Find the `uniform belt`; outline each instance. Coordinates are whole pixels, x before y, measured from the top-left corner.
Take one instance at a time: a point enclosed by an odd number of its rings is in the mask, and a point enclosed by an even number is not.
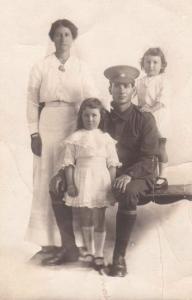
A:
[[[62,100],[55,100],[48,102],[44,102],[46,107],[50,107],[65,106],[75,106],[75,103],[73,102],[69,102]]]

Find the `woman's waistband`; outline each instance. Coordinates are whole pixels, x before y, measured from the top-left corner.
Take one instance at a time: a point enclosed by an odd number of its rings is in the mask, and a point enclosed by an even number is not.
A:
[[[64,106],[68,106],[75,107],[77,104],[74,102],[69,102],[62,100],[55,100],[48,102],[44,102],[44,105],[47,107],[53,107]]]

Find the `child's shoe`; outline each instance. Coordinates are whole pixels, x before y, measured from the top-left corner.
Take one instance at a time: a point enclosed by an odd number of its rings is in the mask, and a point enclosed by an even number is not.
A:
[[[87,267],[88,268],[93,267],[94,256],[91,254],[86,254],[82,257],[80,258],[82,259],[79,259],[82,264],[83,267]]]
[[[157,177],[155,185],[155,190],[167,189],[168,187],[168,182],[166,178],[162,177]]]
[[[93,268],[97,271],[102,275],[103,271],[105,267],[104,261],[104,257],[95,257],[93,261]]]

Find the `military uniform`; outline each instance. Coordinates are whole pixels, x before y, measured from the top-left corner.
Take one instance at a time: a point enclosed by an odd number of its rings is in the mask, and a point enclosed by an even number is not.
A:
[[[126,90],[130,88],[129,85],[134,86],[134,80],[139,76],[139,71],[133,67],[127,66],[113,66],[104,71],[104,75],[109,79],[111,91],[113,98],[113,108],[108,117],[107,124],[107,130],[113,138],[117,140],[117,150],[120,162],[122,163],[122,167],[117,170],[117,178],[122,175],[127,175],[132,179],[126,186],[125,193],[115,185],[114,192],[115,196],[119,203],[116,218],[116,235],[115,246],[113,256],[113,262],[109,274],[112,276],[125,276],[127,272],[125,258],[126,250],[136,218],[136,208],[142,196],[144,196],[152,187],[155,176],[156,162],[155,158],[158,154],[159,149],[158,141],[159,135],[155,120],[151,113],[141,112],[138,107],[131,103],[129,95],[125,96],[124,102],[113,93],[112,87],[116,86]],[[119,96],[123,98],[127,91],[125,91]],[[124,109],[121,109],[121,105],[124,105]]]
[[[117,177],[127,173],[131,178],[131,182],[127,185],[126,199],[121,206],[124,206],[128,209],[135,209],[139,201],[139,194],[143,195],[152,188],[154,181],[156,169],[156,163],[155,156],[158,155],[158,132],[154,118],[151,113],[144,113],[139,110],[137,106],[132,103],[127,110],[121,113],[113,109],[108,118],[108,131],[114,139],[118,140],[117,146],[117,150],[120,162],[122,163],[122,167],[117,169]],[[136,190],[137,196],[131,194],[132,189]],[[116,194],[118,199],[124,197],[125,195]]]

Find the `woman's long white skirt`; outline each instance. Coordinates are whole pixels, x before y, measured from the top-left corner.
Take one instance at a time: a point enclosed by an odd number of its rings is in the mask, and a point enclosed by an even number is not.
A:
[[[26,235],[27,239],[41,246],[55,245],[60,247],[61,243],[60,236],[53,211],[49,194],[49,184],[50,180],[57,172],[61,167],[63,158],[62,155],[62,150],[59,143],[75,130],[77,115],[75,108],[71,105],[65,104],[67,105],[61,105],[54,107],[48,105],[44,107],[41,113],[39,130],[42,140],[42,153],[41,157],[34,156],[34,176],[33,180],[34,184],[33,197],[30,219]]]

